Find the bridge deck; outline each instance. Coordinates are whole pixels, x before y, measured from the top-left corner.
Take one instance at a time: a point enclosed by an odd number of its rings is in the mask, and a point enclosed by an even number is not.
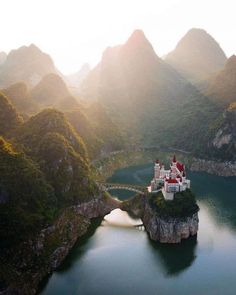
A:
[[[143,194],[147,192],[147,188],[143,186],[127,184],[113,183],[102,183],[103,188],[107,191],[115,189],[126,190],[133,191],[138,193]]]

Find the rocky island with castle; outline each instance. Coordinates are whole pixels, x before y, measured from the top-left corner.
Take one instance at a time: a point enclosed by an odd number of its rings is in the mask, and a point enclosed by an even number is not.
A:
[[[141,218],[147,232],[148,232],[151,239],[163,243],[179,243],[183,239],[188,238],[197,234],[199,221],[198,216],[199,207],[198,206],[194,195],[190,189],[190,180],[187,178],[185,165],[177,161],[175,154],[170,165],[170,169],[166,170],[164,165],[157,159],[154,165],[154,177],[151,181],[150,185],[147,187],[148,191],[147,195],[144,199],[144,209]]]
[[[196,198],[190,189],[190,180],[187,178],[185,165],[176,160],[176,156],[174,155],[170,165],[170,169],[165,169],[165,166],[158,160],[155,161],[154,168],[154,177],[147,188],[147,193],[136,197],[133,199],[123,203],[123,210],[130,211],[140,217],[143,222],[143,224],[151,239],[163,243],[180,243],[182,239],[186,239],[197,234],[199,221],[198,214],[199,208],[196,202]]]

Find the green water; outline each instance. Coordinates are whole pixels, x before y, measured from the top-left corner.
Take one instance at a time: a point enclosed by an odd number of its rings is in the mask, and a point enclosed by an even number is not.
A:
[[[197,194],[200,210],[199,216],[200,220],[198,235],[177,245],[164,245],[150,241],[145,231],[139,230],[132,225],[139,223],[139,220],[134,220],[126,213],[115,209],[100,225],[99,221],[91,228],[90,232],[83,240],[78,243],[61,268],[50,277],[44,287],[41,294],[46,295],[54,294],[109,295],[122,295],[195,294],[199,295],[210,294],[236,294],[236,177],[228,178],[214,176],[204,173],[193,173],[187,173],[192,182],[192,190]],[[153,174],[152,165],[142,165],[144,166],[131,167],[117,171],[108,181],[123,183],[147,184]],[[128,192],[112,192],[121,199],[131,197]]]

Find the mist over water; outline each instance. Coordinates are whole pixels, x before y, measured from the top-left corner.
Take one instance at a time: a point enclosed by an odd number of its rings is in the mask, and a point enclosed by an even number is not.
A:
[[[167,245],[156,243],[150,240],[146,232],[139,229],[133,225],[139,224],[141,220],[134,220],[125,212],[115,210],[105,217],[101,223],[95,223],[89,234],[78,243],[61,268],[50,277],[41,294],[45,295],[58,294],[114,295],[173,294],[222,294],[231,295],[235,294],[236,286],[235,274],[236,266],[236,201],[235,197],[236,177],[227,178],[214,176],[204,173],[197,173],[189,172],[188,176],[192,181],[192,189],[196,193],[200,209],[199,216],[200,220],[198,235],[175,245]],[[152,165],[148,164],[119,170],[108,180],[114,182],[122,182],[140,184],[147,184],[152,175]],[[121,199],[130,197],[129,193],[123,191],[119,192],[114,191],[113,194]]]

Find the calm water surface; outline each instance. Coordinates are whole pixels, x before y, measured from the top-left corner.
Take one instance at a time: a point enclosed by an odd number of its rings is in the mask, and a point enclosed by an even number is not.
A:
[[[191,294],[201,295],[206,294],[223,294],[230,295],[236,294],[236,177],[227,178],[214,176],[204,173],[192,173],[187,174],[192,181],[192,190],[196,193],[200,209],[200,227],[198,235],[177,245],[164,245],[150,241],[145,231],[138,229],[133,225],[139,224],[141,220],[134,220],[128,214],[117,209],[107,215],[102,222],[97,220],[86,237],[78,243],[61,268],[52,275],[45,284],[41,294],[46,295],[78,294],[85,295],[122,295]],[[149,164],[118,170],[108,181],[122,183],[147,184],[153,174],[153,166]],[[117,192],[113,194],[121,199],[125,199],[133,195],[128,192]]]

